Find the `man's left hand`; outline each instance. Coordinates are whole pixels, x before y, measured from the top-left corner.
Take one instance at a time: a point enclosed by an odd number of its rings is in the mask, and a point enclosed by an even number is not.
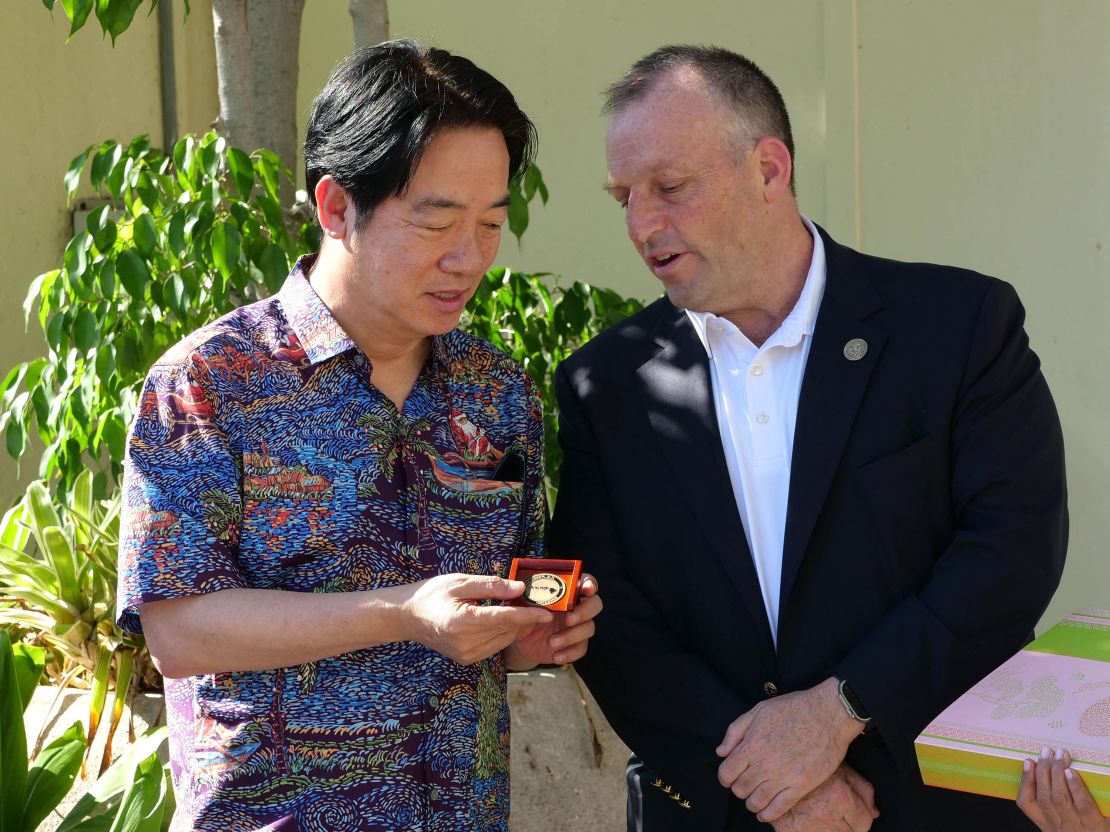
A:
[[[831,677],[815,687],[761,702],[730,725],[716,754],[724,759],[719,768],[719,782],[746,803],[747,808],[763,822],[772,823],[787,813],[804,797],[827,780],[841,764],[853,739],[861,733],[862,727],[846,713],[837,695],[838,680]]]
[[[539,664],[566,664],[577,660],[586,653],[588,641],[594,634],[595,626],[593,620],[601,611],[603,606],[596,579],[590,575],[584,575],[580,580],[579,599],[573,611],[563,614],[556,614],[551,623],[537,627],[520,637],[504,651],[506,666],[511,670],[529,669]]]
[[[775,832],[868,832],[879,813],[875,803],[873,786],[868,781],[844,763],[832,776],[799,802],[796,806],[773,824]]]

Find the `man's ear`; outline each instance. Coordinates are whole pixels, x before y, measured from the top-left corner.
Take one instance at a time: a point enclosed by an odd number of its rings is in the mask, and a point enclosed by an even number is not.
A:
[[[357,210],[350,196],[335,180],[331,175],[325,175],[317,183],[314,190],[317,218],[325,235],[337,239],[346,239],[355,229]]]
[[[773,137],[766,137],[759,141],[753,151],[760,175],[764,201],[769,204],[775,202],[783,195],[791,192],[790,185],[792,174],[792,160],[789,150],[781,140]]]

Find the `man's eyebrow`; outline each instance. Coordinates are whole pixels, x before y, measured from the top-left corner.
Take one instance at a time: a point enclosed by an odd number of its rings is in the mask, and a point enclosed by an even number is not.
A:
[[[458,210],[465,209],[467,205],[446,197],[436,195],[432,195],[422,199],[415,203],[414,207],[417,212],[424,212],[438,210]],[[507,192],[502,198],[491,204],[490,208],[497,208],[506,207],[510,204],[511,198]]]
[[[615,192],[622,189],[620,187],[609,182],[604,182],[601,187],[603,191],[611,196],[615,196]]]

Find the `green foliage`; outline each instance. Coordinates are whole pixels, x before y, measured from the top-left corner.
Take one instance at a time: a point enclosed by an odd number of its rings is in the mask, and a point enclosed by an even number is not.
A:
[[[130,27],[138,10],[143,4],[143,0],[61,0],[61,6],[71,24],[68,40],[87,23],[91,13],[95,11],[95,15],[104,33],[109,35],[114,46],[117,37]],[[46,8],[52,12],[58,0],[42,0]],[[149,0],[148,14],[154,11],[160,0]],[[184,0],[184,14],[187,19],[190,9],[190,0]]]
[[[143,637],[125,633],[115,626],[116,553],[118,546],[119,498],[97,502],[92,495],[91,474],[86,471],[79,476],[67,503],[55,502],[42,482],[31,483],[23,499],[0,520],[0,626],[9,626],[30,634],[49,651],[52,674],[59,680],[81,676],[91,689],[88,739],[89,745],[98,732],[114,667],[116,691],[109,726],[109,739],[122,715],[122,707],[132,681],[135,656],[148,669],[150,664]],[[36,665],[35,679],[46,663],[47,651],[25,655],[21,662]],[[111,759],[107,751],[99,769],[103,771]]]
[[[487,273],[467,308],[462,324],[463,329],[490,342],[522,363],[541,391],[544,404],[546,471],[549,508],[553,505],[563,455],[557,441],[557,410],[553,385],[555,368],[568,355],[599,332],[642,308],[638,300],[624,298],[612,290],[596,287],[577,281],[564,289],[547,274],[522,274],[506,268],[496,268]]]
[[[20,657],[35,656],[35,649],[21,644],[12,645],[6,632],[0,628],[0,832],[34,832],[70,791],[80,768],[85,745],[84,731],[80,723],[75,723],[40,752],[28,767],[22,690],[35,688],[42,670],[41,661],[22,662]],[[88,794],[80,800],[62,823],[61,829],[88,832],[108,828],[104,821],[111,821],[111,829],[117,832],[160,832],[172,809],[172,796],[168,795],[167,776],[155,753],[165,740],[167,730],[163,727],[143,738],[93,785]]]
[[[507,211],[509,227],[520,245],[522,237],[529,223],[529,205],[536,195],[540,196],[542,202],[546,204],[549,197],[548,190],[543,180],[540,169],[534,165],[530,165],[522,175],[513,180],[510,184],[510,203]]]
[[[104,498],[121,473],[127,429],[135,413],[141,384],[154,360],[186,334],[241,305],[269,295],[280,287],[296,256],[318,248],[318,228],[301,205],[285,212],[279,201],[280,177],[289,175],[274,154],[263,149],[250,156],[212,133],[181,139],[168,159],[141,137],[125,146],[111,140],[88,148],[72,161],[63,181],[71,197],[85,177],[109,201],[88,214],[86,225],[66,246],[62,266],[33,280],[24,305],[28,323],[33,314],[46,337],[48,355],[14,367],[0,383],[0,429],[9,453],[18,460],[28,451],[30,435],[36,432],[45,447],[38,473],[44,481],[56,480],[60,494],[68,494],[82,470],[94,469],[93,494]],[[543,278],[494,269],[470,304],[466,326],[524,362],[546,395],[551,470],[557,471],[558,450],[554,440],[554,405],[549,376],[555,364],[587,338],[640,306],[609,291],[576,282],[568,290],[548,289]],[[518,240],[529,224],[528,202],[549,196],[541,173],[533,166],[512,186],[509,225]]]
[[[0,384],[0,426],[9,454],[18,459],[27,451],[29,434],[36,431],[45,447],[38,474],[45,480],[57,479],[60,491],[67,494],[81,470],[97,470],[93,492],[103,498],[121,471],[127,428],[134,414],[141,384],[152,362],[181,337],[240,305],[265,297],[280,287],[295,258],[316,242],[312,227],[288,218],[279,203],[279,178],[287,174],[276,155],[264,149],[249,156],[210,132],[201,138],[183,137],[168,159],[141,136],[125,146],[111,140],[88,148],[72,161],[64,181],[71,198],[86,173],[92,186],[110,201],[89,213],[85,227],[66,246],[62,267],[35,278],[24,305],[28,325],[35,309],[48,346],[47,356],[14,367]]]

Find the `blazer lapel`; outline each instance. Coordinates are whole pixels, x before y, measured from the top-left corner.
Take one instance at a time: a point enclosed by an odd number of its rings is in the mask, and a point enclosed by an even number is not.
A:
[[[822,231],[826,251],[827,271],[826,285],[802,382],[793,449],[780,590],[780,621],[787,607],[789,595],[848,438],[865,391],[886,339],[886,334],[865,319],[882,306],[880,298],[854,261],[855,253],[835,243]],[[853,361],[845,353],[846,344],[855,339],[866,341],[866,355]]]
[[[638,369],[648,419],[677,482],[677,490],[684,494],[711,544],[714,553],[729,576],[768,649],[774,651],[761,590],[735,499],[720,438],[714,403],[707,355],[692,325],[680,309],[661,318],[654,334],[658,351]]]

